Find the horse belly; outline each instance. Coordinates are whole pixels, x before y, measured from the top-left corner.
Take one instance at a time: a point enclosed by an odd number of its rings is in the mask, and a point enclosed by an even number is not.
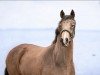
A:
[[[45,67],[42,71],[42,75],[67,75],[67,73],[66,69],[59,68],[51,67]]]

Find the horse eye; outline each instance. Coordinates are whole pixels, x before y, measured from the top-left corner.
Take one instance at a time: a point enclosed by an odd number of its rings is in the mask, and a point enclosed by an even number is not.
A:
[[[72,28],[76,27],[74,26],[76,25],[72,25]]]

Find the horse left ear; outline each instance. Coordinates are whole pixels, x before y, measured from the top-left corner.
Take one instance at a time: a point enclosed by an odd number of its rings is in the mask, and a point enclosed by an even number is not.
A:
[[[75,14],[74,10],[71,10],[70,16],[71,15],[74,19],[75,15]]]
[[[65,15],[64,11],[62,10],[61,9],[60,16],[62,19]]]

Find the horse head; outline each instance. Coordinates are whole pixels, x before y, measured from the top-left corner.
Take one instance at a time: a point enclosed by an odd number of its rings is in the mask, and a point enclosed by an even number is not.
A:
[[[60,20],[59,24],[56,30],[56,35],[60,35],[62,44],[65,46],[68,46],[69,44],[73,39],[75,35],[75,30],[76,22],[74,18],[75,16],[74,10],[71,10],[70,15],[65,15],[64,11],[62,9],[60,13],[61,21]]]

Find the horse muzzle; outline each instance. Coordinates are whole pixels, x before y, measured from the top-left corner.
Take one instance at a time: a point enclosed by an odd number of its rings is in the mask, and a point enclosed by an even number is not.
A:
[[[62,45],[66,46],[66,47],[70,44],[70,40],[67,38],[63,38],[65,39],[61,38]]]

